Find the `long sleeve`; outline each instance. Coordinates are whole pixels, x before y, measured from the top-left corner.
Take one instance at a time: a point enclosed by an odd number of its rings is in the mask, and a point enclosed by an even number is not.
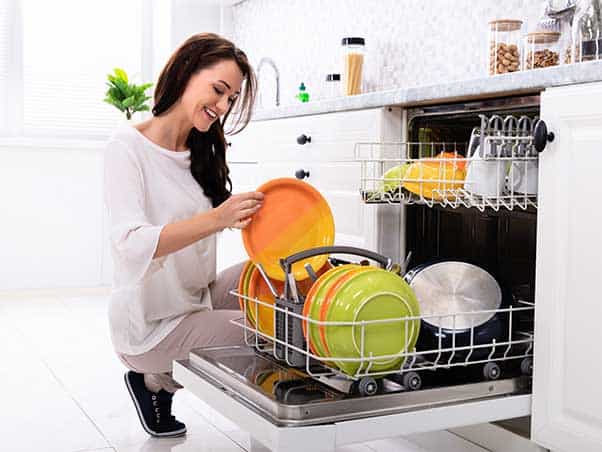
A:
[[[145,211],[145,192],[143,172],[134,152],[124,143],[118,140],[112,140],[108,143],[105,153],[104,176],[104,199],[110,221],[110,239],[117,280],[124,285],[136,284],[142,281],[150,271],[159,266],[164,258],[152,260],[158,244],[160,233],[164,225],[155,225],[150,223]]]

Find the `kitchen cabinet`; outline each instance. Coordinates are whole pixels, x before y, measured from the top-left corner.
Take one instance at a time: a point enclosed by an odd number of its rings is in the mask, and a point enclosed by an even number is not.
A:
[[[602,215],[592,202],[602,197],[600,170],[602,166],[602,83],[596,83],[555,88],[544,91],[541,100],[541,114],[556,137],[540,156],[539,214],[537,245],[535,348],[533,399],[532,436],[535,441],[555,451],[572,452],[602,451],[602,366],[597,361],[596,346],[601,339],[602,306],[600,296],[602,236],[599,231]]]

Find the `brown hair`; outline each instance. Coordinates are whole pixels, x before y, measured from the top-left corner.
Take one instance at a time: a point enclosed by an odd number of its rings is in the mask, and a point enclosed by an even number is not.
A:
[[[206,196],[211,199],[213,207],[217,207],[231,195],[232,187],[225,155],[226,142],[224,132],[224,125],[233,111],[233,119],[228,134],[239,133],[249,122],[256,91],[256,80],[255,75],[245,53],[239,49],[230,41],[212,33],[200,33],[190,37],[173,53],[160,74],[154,93],[154,105],[152,112],[154,116],[159,116],[169,110],[181,97],[192,75],[221,61],[228,60],[235,61],[242,73],[244,78],[240,96],[230,107],[221,121],[215,121],[207,132],[202,132],[193,127],[186,142],[191,151],[191,162],[190,169],[193,176],[202,188]]]

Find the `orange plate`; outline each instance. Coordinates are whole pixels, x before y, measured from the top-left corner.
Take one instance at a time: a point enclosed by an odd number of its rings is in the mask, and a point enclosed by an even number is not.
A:
[[[248,291],[248,283],[250,276],[250,272],[254,269],[254,264],[249,260],[244,265],[240,275],[238,289],[238,293],[245,296],[248,296],[247,289]],[[247,318],[250,324],[255,328],[255,322],[252,311],[247,304]],[[239,296],[239,304],[241,311],[245,311],[244,305],[246,300]]]
[[[257,325],[257,329],[262,333],[268,336],[274,336],[274,321],[275,309],[252,301],[248,301],[247,309],[253,322]],[[275,300],[265,280],[262,276],[257,267],[253,266],[247,289],[248,297],[257,299],[274,306]],[[300,294],[304,296],[308,293],[313,285],[313,281],[309,278],[301,281],[297,281],[297,288]],[[270,278],[270,280],[277,293],[282,293],[284,289],[284,283]],[[317,273],[318,276],[323,274],[331,265],[327,264],[322,267]]]
[[[298,252],[321,246],[332,246],[334,242],[334,220],[329,205],[321,194],[309,184],[292,178],[280,178],[269,181],[256,189],[265,195],[262,208],[253,216],[253,220],[242,232],[243,243],[250,258],[256,264],[261,263],[269,277],[280,281],[284,281],[284,273],[279,264],[279,260]],[[295,263],[292,267],[292,272],[296,280],[301,280],[307,277],[304,265],[309,262],[315,270],[325,265],[328,255],[319,255]]]
[[[374,270],[374,267],[368,266],[362,266],[364,267],[354,268],[338,277],[337,279],[328,290],[320,309],[320,321],[327,321],[327,314],[333,299],[340,287],[347,281],[359,273],[370,270]],[[322,347],[326,352],[328,356],[332,356],[326,340],[325,333],[325,325],[318,325]]]

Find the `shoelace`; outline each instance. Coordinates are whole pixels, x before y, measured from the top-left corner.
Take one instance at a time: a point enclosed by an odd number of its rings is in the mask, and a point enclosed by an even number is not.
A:
[[[153,395],[152,399],[155,413],[155,418],[157,423],[165,422],[166,418],[170,422],[175,422],[175,417],[171,414],[172,396],[166,396],[162,397],[159,395]]]

